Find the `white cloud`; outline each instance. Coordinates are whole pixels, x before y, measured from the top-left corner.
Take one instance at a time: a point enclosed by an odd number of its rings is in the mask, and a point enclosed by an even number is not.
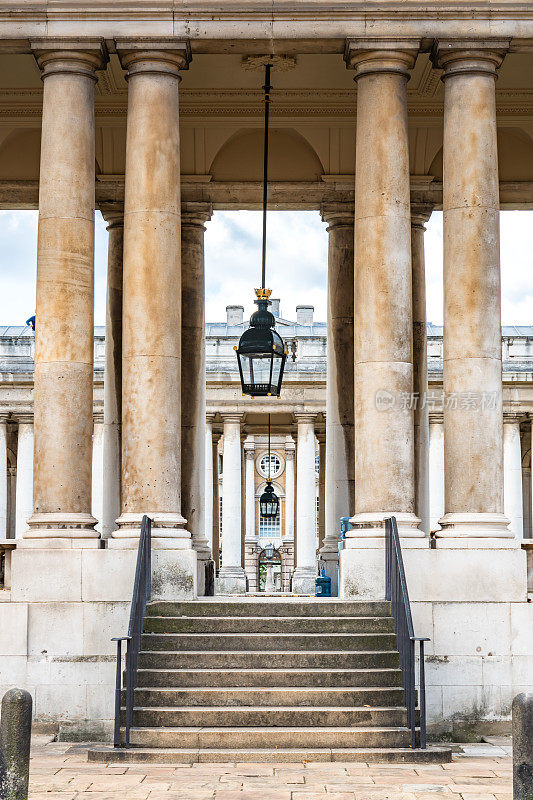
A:
[[[327,231],[317,212],[287,212],[273,211],[268,213],[267,260],[267,286],[272,289],[272,296],[281,300],[281,314],[287,318],[294,319],[296,304],[315,305],[315,319],[326,319],[327,263]],[[254,310],[254,288],[260,286],[261,264],[262,214],[258,211],[232,211],[228,212],[216,212],[208,224],[205,239],[206,279],[206,319],[212,321],[224,321],[226,305],[243,305],[247,316]]]
[[[327,259],[327,231],[317,212],[287,212],[271,211],[268,217],[267,284],[281,300],[282,315],[294,320],[296,304],[311,304],[315,306],[315,319],[324,321],[326,317]],[[215,212],[207,227],[205,239],[206,269],[206,318],[210,321],[224,321],[226,304],[242,304],[248,316],[253,310],[254,288],[259,285],[261,266],[261,213],[248,211]],[[0,320],[0,324],[22,324],[35,311],[35,278],[37,227],[37,211],[0,211]],[[501,212],[502,324],[533,324],[533,211]],[[442,325],[442,212],[435,212],[428,223],[425,242],[428,320]],[[97,212],[95,231],[95,324],[105,325],[105,292],[107,257],[107,232],[101,215]]]

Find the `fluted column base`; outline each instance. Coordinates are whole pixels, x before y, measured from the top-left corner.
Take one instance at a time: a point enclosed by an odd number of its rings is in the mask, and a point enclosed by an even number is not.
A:
[[[463,513],[446,513],[439,521],[441,528],[436,534],[438,547],[467,547],[471,548],[488,547],[519,547],[520,543],[509,528],[509,520],[503,513],[479,513],[465,512]]]
[[[417,527],[421,521],[414,513],[398,512],[391,511],[389,512],[380,512],[362,513],[356,514],[350,519],[353,529],[347,532],[345,543],[345,548],[349,549],[357,546],[357,540],[367,538],[383,538],[385,535],[385,519],[395,516],[397,522],[398,532],[401,537],[418,538],[425,538],[425,533]]]
[[[225,595],[246,594],[246,577],[245,570],[239,566],[222,566],[219,573],[219,577],[217,583],[217,595]]]
[[[186,529],[186,521],[179,513],[152,513],[147,510],[146,514],[152,519],[152,549],[185,550],[192,550],[192,545],[191,533]],[[108,547],[114,549],[137,549],[140,535],[143,514],[129,512],[121,515],[117,520],[118,529],[114,531],[108,541]]]
[[[28,528],[21,539],[17,540],[17,547],[28,549],[98,549],[100,545],[100,533],[93,528],[98,521],[90,514],[82,513],[49,512],[33,514],[28,521]]]
[[[298,595],[310,595],[315,596],[316,592],[316,570],[312,567],[297,567],[294,571],[292,578],[292,593]]]

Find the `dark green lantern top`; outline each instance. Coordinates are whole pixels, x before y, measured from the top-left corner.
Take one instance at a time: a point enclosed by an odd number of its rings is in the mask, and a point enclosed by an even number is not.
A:
[[[275,519],[279,512],[279,500],[269,479],[261,496],[259,501],[261,518],[266,519]]]
[[[284,343],[280,335],[274,330],[275,320],[274,316],[268,309],[271,290],[265,289],[256,289],[257,303],[258,309],[252,315],[250,319],[250,327],[241,336],[237,350],[238,363],[243,393],[252,396],[280,396],[283,374],[286,358],[286,353]]]

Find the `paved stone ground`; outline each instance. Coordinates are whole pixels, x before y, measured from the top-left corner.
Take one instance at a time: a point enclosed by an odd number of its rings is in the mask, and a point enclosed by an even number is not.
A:
[[[32,748],[30,800],[439,800],[512,800],[511,750],[507,740],[493,740],[487,744],[462,746],[463,752],[455,754],[453,763],[441,765],[397,765],[356,763],[234,764],[200,764],[171,766],[152,764],[111,765],[87,762],[86,748],[51,742],[44,737],[36,737]]]

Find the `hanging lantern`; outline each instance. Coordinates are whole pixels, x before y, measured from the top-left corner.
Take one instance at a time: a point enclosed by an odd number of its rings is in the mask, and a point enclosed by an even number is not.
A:
[[[287,355],[282,337],[274,330],[275,324],[275,317],[269,310],[271,290],[266,288],[266,240],[267,218],[268,166],[268,136],[269,130],[270,74],[271,64],[266,64],[264,95],[265,109],[264,142],[263,205],[262,268],[262,277],[261,288],[255,290],[258,309],[251,315],[250,328],[243,333],[236,349],[243,394],[253,396],[280,396],[284,368]]]
[[[275,493],[272,485],[271,478],[271,418],[269,413],[268,418],[268,474],[267,483],[264,491],[260,498],[259,504],[260,506],[260,516],[264,519],[276,519],[279,512],[279,499]]]
[[[275,551],[274,543],[270,542],[264,547],[264,551],[265,555],[268,559],[272,559],[274,555]]]
[[[275,321],[274,315],[268,310],[270,290],[266,289],[256,289],[258,310],[252,314],[250,321],[250,328],[242,334],[237,351],[237,357],[243,393],[253,396],[279,396],[280,394],[286,355],[283,340],[274,329]]]
[[[279,500],[269,479],[260,498],[260,514],[263,519],[275,519],[279,512]]]

